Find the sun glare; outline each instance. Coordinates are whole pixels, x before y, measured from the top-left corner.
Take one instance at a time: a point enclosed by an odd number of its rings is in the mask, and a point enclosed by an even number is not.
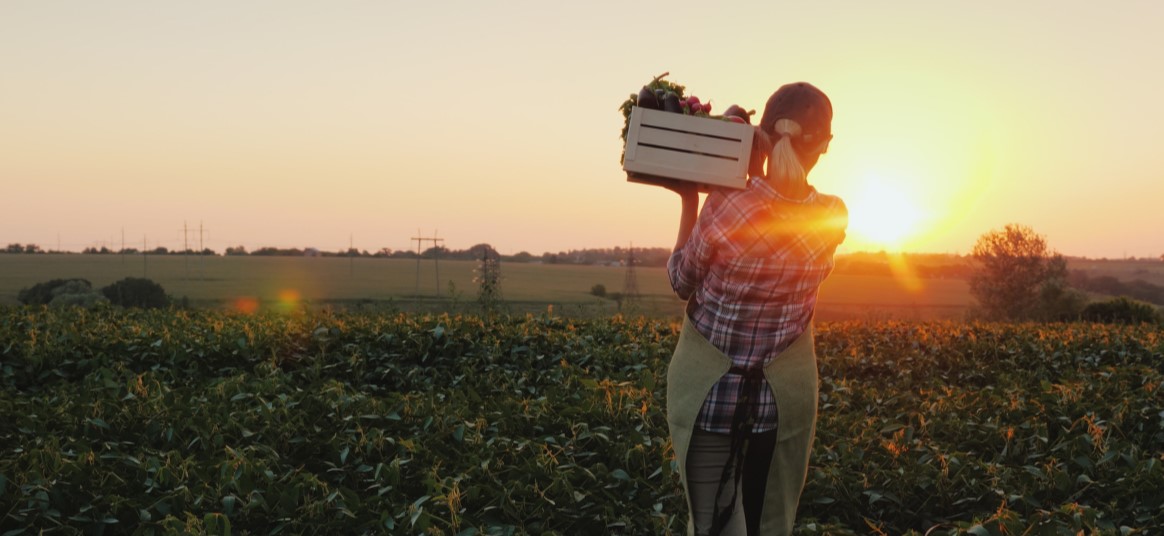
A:
[[[870,176],[866,179],[857,194],[846,198],[850,220],[850,233],[856,240],[869,247],[891,250],[899,250],[920,233],[923,215],[919,206],[913,199],[909,192],[894,182],[883,178]]]

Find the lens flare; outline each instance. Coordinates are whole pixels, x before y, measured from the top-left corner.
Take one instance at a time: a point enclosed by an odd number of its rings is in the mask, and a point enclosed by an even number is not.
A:
[[[907,291],[912,294],[919,294],[924,288],[924,283],[913,268],[901,253],[894,253],[888,255],[889,266],[894,277],[903,287]]]
[[[295,289],[283,289],[278,292],[277,297],[277,308],[280,312],[287,313],[298,311],[300,307],[301,299],[301,293]]]
[[[236,298],[233,304],[233,309],[244,314],[253,314],[257,312],[259,307],[259,302],[256,298],[248,296]]]

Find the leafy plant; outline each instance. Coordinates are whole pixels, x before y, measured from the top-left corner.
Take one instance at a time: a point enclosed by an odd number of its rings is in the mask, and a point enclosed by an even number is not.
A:
[[[127,277],[103,288],[102,292],[113,304],[125,307],[150,308],[165,307],[170,302],[163,287],[149,279],[141,278]]]
[[[300,315],[248,315],[192,310],[0,308],[0,533],[433,534],[684,534],[686,513],[665,420],[666,367],[678,335],[677,323],[618,317],[582,321],[547,314],[518,316],[423,315],[310,312]],[[822,324],[816,332],[820,373],[820,419],[796,534],[1144,534],[1164,524],[1164,339],[1156,325],[911,323],[879,321]]]

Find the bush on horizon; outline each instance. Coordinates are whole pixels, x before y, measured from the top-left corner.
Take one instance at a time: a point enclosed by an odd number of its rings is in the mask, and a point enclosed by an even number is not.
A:
[[[101,292],[115,305],[148,309],[166,307],[170,301],[161,285],[149,279],[128,277],[102,288]]]

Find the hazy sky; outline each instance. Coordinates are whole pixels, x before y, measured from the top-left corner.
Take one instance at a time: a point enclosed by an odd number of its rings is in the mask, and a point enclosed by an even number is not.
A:
[[[884,249],[966,253],[981,233],[1013,222],[1031,226],[1063,254],[1114,257],[1164,254],[1164,31],[1164,3],[1155,1],[802,2],[444,1],[106,1],[0,0],[0,240],[77,250],[103,242],[119,248],[123,231],[130,246],[182,248],[183,225],[204,225],[206,247],[261,246],[380,249],[410,249],[418,229],[457,249],[488,241],[505,254],[591,247],[672,245],[679,212],[678,196],[659,188],[627,183],[619,165],[622,100],[662,71],[720,111],[734,102],[755,110],[782,83],[806,79],[829,93],[835,106],[834,142],[809,179],[818,189],[844,197],[852,215],[847,251]]]

